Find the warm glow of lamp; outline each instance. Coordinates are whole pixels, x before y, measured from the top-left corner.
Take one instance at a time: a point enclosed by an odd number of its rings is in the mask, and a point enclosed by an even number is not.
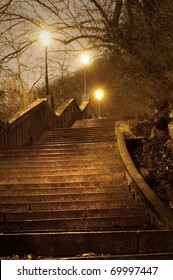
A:
[[[103,96],[103,91],[100,89],[99,88],[96,92],[96,96],[98,100],[101,100]]]
[[[85,53],[86,54],[82,54],[81,58],[82,62],[84,65],[88,64],[89,60],[89,55]]]
[[[51,37],[49,31],[42,31],[41,34],[41,39],[45,47],[48,47],[49,46]]]

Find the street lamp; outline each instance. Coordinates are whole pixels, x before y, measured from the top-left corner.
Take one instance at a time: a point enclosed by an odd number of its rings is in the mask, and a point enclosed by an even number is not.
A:
[[[41,33],[41,37],[45,50],[45,95],[48,95],[49,93],[48,75],[48,49],[50,42],[50,33],[48,31],[44,31]]]
[[[83,53],[85,54],[82,54],[81,58],[84,68],[84,94],[82,96],[82,100],[89,101],[89,95],[87,93],[87,75],[86,71],[87,73],[86,69],[87,71],[86,67],[89,61],[89,55],[87,53]]]
[[[100,102],[103,96],[103,90],[99,89],[97,90],[96,91],[96,97],[98,100],[98,106],[99,104],[98,109],[98,116],[100,119]]]

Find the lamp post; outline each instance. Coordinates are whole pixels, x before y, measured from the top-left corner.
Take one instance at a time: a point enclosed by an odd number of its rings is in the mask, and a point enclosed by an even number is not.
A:
[[[49,95],[49,88],[48,71],[48,49],[50,42],[50,33],[48,31],[44,31],[41,33],[41,37],[45,50],[45,94],[48,98],[49,105],[52,105],[52,100],[50,96]]]
[[[100,102],[103,96],[103,91],[101,89],[97,89],[99,90],[96,90],[96,96],[98,100],[98,117],[100,118],[101,113],[99,112],[101,111],[100,108]]]
[[[84,53],[86,54],[81,55],[83,56],[81,57],[84,68],[84,92],[82,96],[82,100],[87,101],[89,101],[89,95],[87,93],[87,67],[86,67],[89,61],[89,57],[88,54]]]

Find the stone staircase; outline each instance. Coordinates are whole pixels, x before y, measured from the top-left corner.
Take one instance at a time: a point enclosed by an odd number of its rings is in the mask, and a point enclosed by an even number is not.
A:
[[[145,235],[148,231],[147,239],[155,230],[139,201],[129,189],[128,184],[125,178],[122,165],[118,151],[115,133],[115,120],[111,119],[77,120],[70,129],[57,129],[46,131],[34,145],[1,153],[0,160],[0,255],[5,256],[15,254],[21,255],[28,254],[56,257],[72,257],[89,252],[99,255],[121,255],[138,255],[148,253],[153,254],[153,250],[149,252],[141,249],[146,239]]]

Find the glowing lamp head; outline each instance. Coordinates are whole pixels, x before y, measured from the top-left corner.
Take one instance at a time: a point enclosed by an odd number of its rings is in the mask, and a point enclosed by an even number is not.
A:
[[[103,96],[103,91],[100,89],[99,88],[96,92],[96,96],[98,100],[101,100]]]
[[[47,47],[49,46],[50,42],[50,33],[47,31],[42,31],[41,35],[41,39],[42,41],[44,46]]]
[[[82,62],[84,65],[88,64],[89,60],[89,55],[88,54],[84,54],[81,56]]]

